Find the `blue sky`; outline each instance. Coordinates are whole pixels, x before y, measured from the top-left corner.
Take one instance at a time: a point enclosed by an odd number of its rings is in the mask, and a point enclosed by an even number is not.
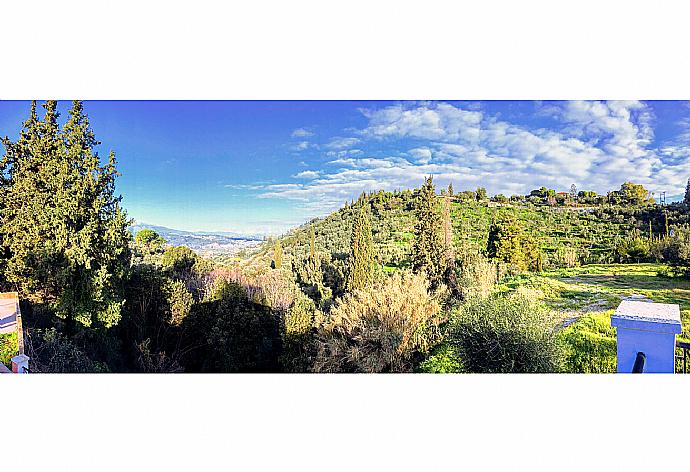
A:
[[[589,101],[547,102],[531,101],[435,102],[213,101],[85,101],[85,108],[98,139],[102,142],[98,149],[103,158],[112,148],[117,154],[121,174],[117,185],[129,214],[138,221],[187,230],[280,233],[313,217],[325,215],[364,191],[418,187],[425,175],[433,174],[440,187],[452,181],[456,190],[486,187],[489,193],[522,194],[542,185],[567,191],[573,183],[581,190],[609,191],[628,179],[669,195],[681,195],[690,173],[690,107],[687,102]],[[1,101],[0,106],[0,134],[14,139],[29,111],[29,102]],[[59,107],[64,122],[70,102],[62,101]]]

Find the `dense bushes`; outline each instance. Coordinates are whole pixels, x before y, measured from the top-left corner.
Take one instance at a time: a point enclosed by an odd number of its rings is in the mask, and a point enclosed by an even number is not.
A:
[[[387,278],[371,287],[346,295],[333,307],[317,334],[317,355],[314,366],[315,372],[411,372],[424,353],[428,351],[439,337],[440,305],[428,292],[428,281],[421,275],[402,272]]]
[[[557,341],[555,329],[555,321],[547,310],[537,302],[521,296],[509,296],[502,295],[485,298],[473,298],[461,307],[451,323],[450,342],[454,344],[465,368],[468,372],[481,373],[534,373],[557,372],[561,369],[562,353]]]
[[[8,368],[11,367],[11,361],[12,357],[16,356],[18,352],[18,348],[17,333],[8,333],[6,334],[0,334],[0,363],[5,364]]]
[[[662,251],[665,260],[671,267],[673,272],[678,275],[686,276],[690,275],[690,225],[685,224],[673,227],[673,235],[667,239]]]
[[[55,328],[32,330],[26,338],[28,342],[26,346],[27,354],[31,360],[31,371],[47,373],[74,373],[107,372],[109,368],[105,364],[93,361],[82,348],[77,345],[75,341],[58,332]]]

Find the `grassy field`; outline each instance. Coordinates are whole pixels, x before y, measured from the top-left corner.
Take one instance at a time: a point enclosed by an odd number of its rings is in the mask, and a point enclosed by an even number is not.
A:
[[[661,264],[608,264],[604,265],[590,265],[574,268],[522,275],[511,278],[500,285],[501,291],[520,290],[541,299],[560,316],[563,328],[559,334],[564,341],[569,352],[568,372],[615,372],[615,330],[610,325],[610,318],[621,300],[631,297],[650,300],[654,302],[679,304],[684,331],[678,339],[690,341],[690,280],[664,276],[666,267]]]

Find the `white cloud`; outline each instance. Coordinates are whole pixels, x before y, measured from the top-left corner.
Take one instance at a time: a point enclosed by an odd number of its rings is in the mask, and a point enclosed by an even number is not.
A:
[[[414,108],[406,108],[401,105],[391,106],[375,111],[363,110],[364,115],[369,118],[369,126],[363,133],[370,136],[381,137],[407,137],[450,141],[457,140],[476,141],[479,137],[480,125],[482,113],[478,111],[464,110],[445,103],[440,103],[434,106],[421,106]]]
[[[475,109],[468,110],[445,103],[391,106],[376,110],[362,110],[368,121],[366,128],[354,131],[359,138],[334,137],[327,146],[326,156],[332,158],[317,175],[307,173],[309,181],[296,186],[267,185],[262,198],[285,198],[300,201],[311,211],[330,211],[363,191],[418,187],[426,176],[432,174],[439,187],[452,181],[456,189],[486,187],[489,193],[522,194],[542,185],[566,191],[573,182],[581,189],[603,192],[616,188],[627,179],[643,184],[651,190],[665,190],[672,194],[681,193],[690,172],[690,145],[680,139],[657,149],[651,147],[654,137],[654,115],[645,103],[632,101],[597,102],[574,101],[548,104],[537,112],[554,123],[548,128],[528,128]],[[382,157],[367,155],[365,151],[347,149],[358,143],[363,150],[369,145],[379,147],[381,139],[400,141],[400,149],[410,149]]]
[[[297,173],[291,177],[295,178],[308,179],[313,179],[319,177],[320,173],[319,171],[308,170]]]
[[[291,135],[292,137],[303,138],[314,136],[314,133],[305,128],[298,128],[293,131]]]
[[[332,150],[341,150],[349,148],[360,142],[360,139],[355,137],[335,137],[337,138],[332,138],[329,142],[325,147]]]
[[[424,147],[425,148],[420,148],[410,149],[409,153],[415,160],[418,164],[425,164],[429,163],[432,157],[432,153],[431,149]]]

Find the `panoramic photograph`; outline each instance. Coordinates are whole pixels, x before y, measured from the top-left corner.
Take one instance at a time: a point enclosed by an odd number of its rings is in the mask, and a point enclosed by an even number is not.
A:
[[[671,101],[401,101],[74,101],[0,101],[0,131],[3,147],[0,174],[0,370],[9,373],[543,373],[686,372],[690,327],[690,103]]]

